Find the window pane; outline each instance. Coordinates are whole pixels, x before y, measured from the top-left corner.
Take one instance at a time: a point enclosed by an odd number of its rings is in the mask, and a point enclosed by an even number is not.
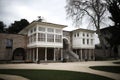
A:
[[[44,31],[45,33],[45,28],[41,27],[39,27],[39,31]]]
[[[36,34],[34,34],[33,36],[33,40],[35,43],[36,39]]]
[[[89,37],[89,34],[87,34],[87,37]]]
[[[85,36],[84,32],[83,35],[84,36]]]
[[[89,44],[89,39],[87,39],[87,44]]]
[[[56,32],[57,33],[61,33],[62,31],[60,29],[56,29],[55,33]]]
[[[47,28],[47,31],[50,32],[54,32],[54,29],[52,28]]]
[[[83,39],[83,44],[85,44],[85,39]]]
[[[45,33],[38,33],[38,41],[44,41],[45,43]]]
[[[13,44],[13,40],[11,39],[6,39],[6,48],[12,48]]]
[[[62,42],[62,35],[56,35],[55,38],[55,42]]]
[[[93,39],[91,39],[91,45],[93,45]]]
[[[34,28],[34,33],[36,30],[36,28]]]
[[[79,33],[77,33],[77,37],[79,37]]]
[[[47,34],[47,41],[50,42],[54,42],[54,34]]]

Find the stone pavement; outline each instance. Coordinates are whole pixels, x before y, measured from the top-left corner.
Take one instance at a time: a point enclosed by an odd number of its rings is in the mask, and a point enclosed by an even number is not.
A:
[[[111,78],[116,80],[120,80],[120,74],[115,73],[107,72],[96,70],[91,69],[88,67],[93,66],[120,66],[120,64],[114,64],[111,62],[117,62],[115,61],[90,61],[86,62],[75,62],[69,63],[71,62],[65,63],[46,63],[34,64],[36,63],[28,64],[0,64],[0,69],[45,69],[60,70],[67,70],[72,71],[83,72],[90,73],[103,76]],[[13,80],[29,80],[25,78],[23,79],[10,79]],[[0,78],[2,78],[1,75],[0,73]],[[116,60],[119,61],[120,63],[120,60]],[[8,76],[7,74],[6,76]],[[20,77],[19,75],[18,77]],[[8,80],[10,80],[9,78]]]

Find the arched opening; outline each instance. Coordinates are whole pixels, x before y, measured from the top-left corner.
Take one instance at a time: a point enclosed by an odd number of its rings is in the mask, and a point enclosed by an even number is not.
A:
[[[25,60],[25,49],[23,48],[16,48],[13,52],[13,60]]]
[[[65,38],[63,38],[63,48],[64,50],[69,49],[69,43],[67,39]]]

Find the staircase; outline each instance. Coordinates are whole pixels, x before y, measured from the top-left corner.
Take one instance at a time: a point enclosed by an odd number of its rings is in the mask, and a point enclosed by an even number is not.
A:
[[[63,58],[68,61],[73,61],[71,62],[75,61],[79,61],[79,56],[72,51],[70,47],[70,44],[67,39],[63,39]]]
[[[63,50],[64,58],[68,60],[66,61],[74,62],[75,61],[79,61],[79,56],[76,54],[71,50]]]

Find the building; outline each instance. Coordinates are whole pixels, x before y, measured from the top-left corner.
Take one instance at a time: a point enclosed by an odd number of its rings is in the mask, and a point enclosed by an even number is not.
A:
[[[3,57],[1,58],[0,56],[0,60],[6,60],[7,56],[12,56],[7,60],[21,60],[33,62],[42,61],[62,61],[65,59],[69,61],[84,60],[94,60],[95,56],[94,55],[94,31],[85,29],[79,29],[72,31],[63,31],[63,28],[68,27],[65,25],[56,24],[52,23],[36,21],[33,21],[32,23],[19,32],[19,34],[0,34],[0,38],[2,35],[2,38],[0,39],[0,43],[4,45],[1,45],[0,54],[2,56],[7,53],[5,52],[10,52],[9,55]],[[7,43],[2,43],[5,41],[7,41]],[[7,50],[10,49],[10,51]],[[8,36],[3,36],[6,35]],[[3,47],[4,46],[6,47]]]
[[[27,43],[27,36],[23,35],[15,34],[6,34],[0,33],[0,60],[25,60],[26,53],[25,55],[27,47],[27,45],[26,47]]]

